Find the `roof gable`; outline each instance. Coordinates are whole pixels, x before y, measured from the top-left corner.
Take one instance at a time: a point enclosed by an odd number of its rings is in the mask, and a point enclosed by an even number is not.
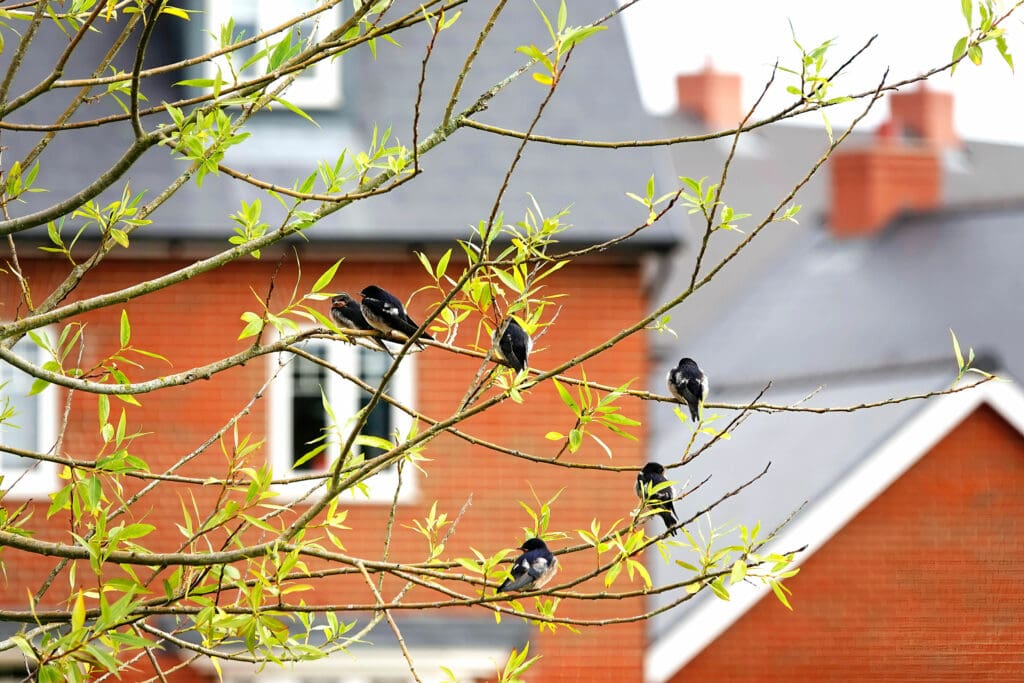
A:
[[[1024,394],[1017,385],[1009,382],[990,381],[974,389],[932,399],[908,419],[895,433],[876,448],[833,487],[802,512],[770,543],[764,552],[785,552],[806,544],[808,549],[799,555],[793,565],[799,566],[823,546],[855,516],[881,494],[977,408],[983,404],[990,406],[1018,432],[1024,435]],[[697,606],[679,623],[670,628],[649,647],[645,659],[645,680],[649,683],[661,683],[669,679],[771,591],[765,586],[742,583],[731,588],[731,601],[707,600]]]

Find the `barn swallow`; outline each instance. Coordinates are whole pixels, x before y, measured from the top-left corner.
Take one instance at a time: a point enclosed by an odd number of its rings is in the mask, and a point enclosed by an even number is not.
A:
[[[511,570],[511,577],[505,580],[497,590],[498,593],[510,591],[526,591],[542,588],[557,573],[558,565],[557,560],[549,550],[544,542],[538,538],[532,538],[525,541],[519,548],[525,552],[515,560]]]
[[[688,405],[692,420],[698,422],[701,407],[708,394],[709,385],[706,375],[701,371],[696,362],[689,358],[684,358],[679,361],[678,366],[670,370],[667,377],[668,388],[672,396]]]
[[[523,371],[528,365],[528,355],[532,348],[532,340],[515,318],[510,316],[495,330],[492,340],[495,356],[519,372]]]
[[[407,314],[401,301],[391,294],[377,286],[371,285],[361,291],[362,298],[361,311],[368,324],[374,328],[386,334],[397,333],[406,338],[410,338],[419,327]],[[425,330],[420,336],[425,339],[434,340]]]
[[[332,298],[330,311],[331,317],[336,324],[342,328],[360,330],[374,330],[367,321],[362,312],[359,304],[346,292],[342,292]],[[376,337],[371,337],[372,341],[383,350],[391,356],[391,351],[387,348],[382,340]]]
[[[672,487],[668,485],[654,492],[650,491],[656,486],[667,482],[664,468],[660,463],[650,462],[643,467],[642,471],[638,473],[634,489],[637,495],[643,502],[643,507],[657,512],[664,522],[671,535],[675,536],[678,530],[674,528],[678,521],[673,503],[674,495]]]

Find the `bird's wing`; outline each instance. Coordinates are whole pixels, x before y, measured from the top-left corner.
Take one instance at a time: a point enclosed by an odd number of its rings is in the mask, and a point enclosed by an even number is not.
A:
[[[513,334],[510,343],[510,351],[514,362],[517,368],[521,369],[526,367],[527,361],[527,355],[529,350],[528,345],[528,338],[524,333],[519,334]]]
[[[394,324],[395,329],[407,336],[411,336],[419,327],[408,315],[403,312],[395,319]]]
[[[404,310],[401,306],[389,301],[381,301],[381,310],[386,314],[400,319],[404,315]]]
[[[498,349],[503,360],[512,365],[515,369],[519,370],[525,367],[527,350],[525,340],[519,335],[512,331],[512,327],[507,327],[505,332],[501,335],[498,345]]]
[[[536,577],[531,574],[531,564],[525,555],[518,559],[511,569],[511,578],[505,580],[498,591],[520,590],[534,581]]]

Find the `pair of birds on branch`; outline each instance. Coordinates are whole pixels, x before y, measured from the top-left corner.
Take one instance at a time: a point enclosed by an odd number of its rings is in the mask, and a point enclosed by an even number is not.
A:
[[[538,590],[547,584],[558,570],[558,561],[540,538],[530,538],[519,547],[524,552],[514,561],[509,577],[498,587],[498,592]],[[648,462],[637,476],[634,489],[641,502],[641,509],[649,509],[663,520],[670,535],[676,536],[679,522],[674,506],[675,494],[665,475],[665,468],[657,462]],[[709,388],[708,379],[692,359],[683,357],[676,367],[670,370],[667,377],[668,388],[674,398],[687,404],[693,421],[699,421],[701,409]]]
[[[388,336],[397,336],[407,339],[412,338],[420,326],[409,317],[401,301],[390,293],[374,284],[361,290],[362,302],[358,304],[348,293],[342,292],[331,299],[331,317],[339,327],[358,330],[376,330]],[[520,372],[528,366],[528,355],[532,348],[532,340],[516,319],[508,315],[495,331],[492,340],[495,358]],[[391,353],[380,338],[373,337],[373,341],[384,351]],[[432,336],[424,330],[418,337],[433,341]]]
[[[370,285],[361,290],[362,302],[358,303],[345,291],[331,298],[331,317],[339,327],[358,330],[375,330],[389,336],[396,336],[407,339],[412,338],[420,326],[409,317],[401,301],[395,296],[375,285]],[[390,355],[390,351],[379,337],[373,337],[373,342]],[[428,340],[434,340],[428,332],[424,331],[418,336]]]

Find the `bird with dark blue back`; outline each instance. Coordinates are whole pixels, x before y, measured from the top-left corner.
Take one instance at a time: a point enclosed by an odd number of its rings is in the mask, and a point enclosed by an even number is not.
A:
[[[677,366],[669,371],[667,378],[668,390],[676,400],[687,403],[692,421],[699,421],[701,408],[708,394],[709,386],[707,377],[698,366],[696,362],[689,358],[682,358]]]
[[[494,355],[501,361],[507,364],[518,372],[521,372],[528,367],[528,356],[532,348],[532,339],[513,316],[508,316],[495,331],[492,337],[492,343],[494,350]]]
[[[375,329],[367,321],[361,310],[360,305],[346,292],[342,292],[331,298],[330,314],[333,321],[341,328],[367,331]],[[382,340],[376,337],[372,337],[372,342],[391,356],[391,353]]]
[[[642,502],[642,508],[656,512],[664,522],[671,535],[676,536],[678,520],[674,506],[674,493],[671,485],[667,485],[655,491],[653,489],[660,484],[667,484],[664,467],[660,464],[655,462],[649,462],[643,467],[642,471],[638,473],[634,488],[636,494]]]
[[[375,285],[371,285],[361,291],[362,298],[361,311],[367,323],[375,329],[386,334],[396,334],[405,338],[411,338],[419,327],[407,314],[401,301],[390,293]],[[434,338],[425,331],[419,336],[425,339],[432,340]]]
[[[511,576],[505,580],[497,590],[498,593],[513,591],[524,591],[540,589],[550,581],[556,573],[558,568],[557,560],[540,538],[531,538],[524,542],[519,548],[524,551],[515,561],[510,571]]]

